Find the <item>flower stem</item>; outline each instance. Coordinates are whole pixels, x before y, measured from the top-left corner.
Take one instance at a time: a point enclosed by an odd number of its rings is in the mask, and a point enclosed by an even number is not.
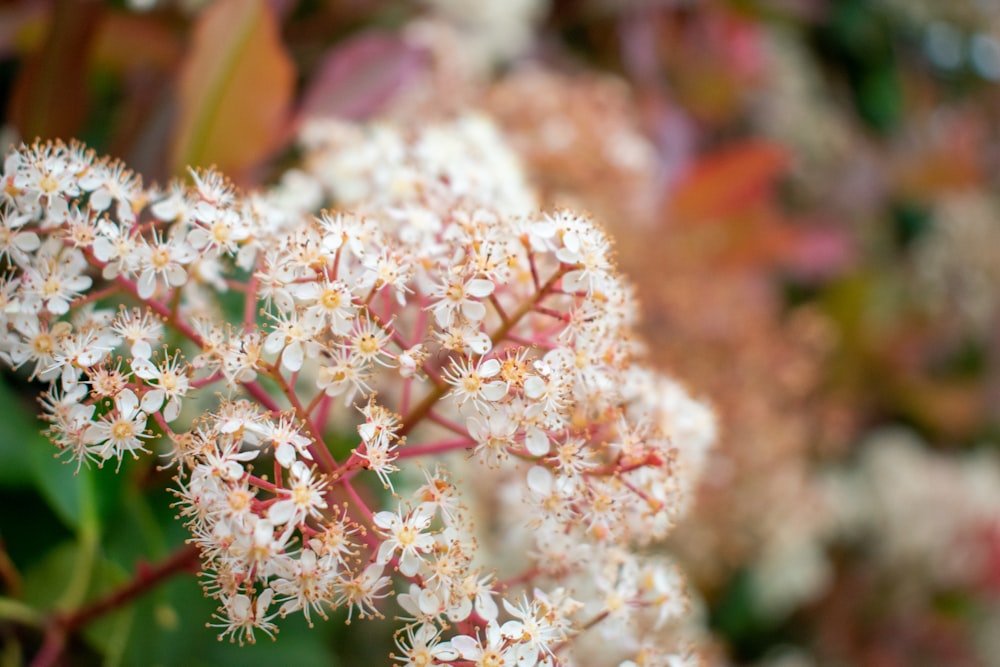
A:
[[[32,667],[49,667],[58,664],[69,635],[100,616],[126,605],[176,574],[193,568],[198,561],[200,552],[197,546],[190,544],[185,544],[166,560],[155,566],[139,564],[134,578],[122,587],[72,612],[54,614],[50,617],[42,647],[31,663]]]

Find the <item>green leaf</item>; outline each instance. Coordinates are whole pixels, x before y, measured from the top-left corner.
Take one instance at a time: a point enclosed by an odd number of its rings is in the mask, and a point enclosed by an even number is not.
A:
[[[79,556],[79,543],[71,540],[63,543],[50,551],[24,572],[23,600],[35,608],[43,610],[53,609],[74,575],[74,568]]]
[[[151,506],[153,502],[169,503],[170,499],[165,495],[158,494],[151,500],[148,492],[144,492],[132,481],[123,488],[114,512],[109,515],[105,524],[105,534],[102,543],[104,551],[109,558],[124,565],[140,560],[153,561],[167,556],[168,548],[168,541],[164,532],[164,527]],[[174,517],[170,516],[163,520],[175,523]]]
[[[55,455],[55,448],[48,442],[47,445],[26,448],[25,453],[35,486],[53,510],[67,526],[74,530],[80,530],[83,519],[84,502],[93,502],[94,471],[84,466],[77,472],[75,464],[69,464]]]
[[[15,393],[8,380],[0,378],[0,403],[6,407],[0,430],[0,486],[10,488],[21,488],[31,486],[34,478],[31,460],[27,453],[33,449],[47,449],[50,453],[55,450],[41,432],[43,425],[35,416],[35,412],[28,403]]]
[[[218,665],[239,665],[243,667],[271,667],[276,664],[293,665],[297,667],[336,667],[338,662],[329,645],[329,637],[334,628],[334,622],[325,622],[319,619],[314,628],[309,628],[300,614],[278,621],[280,630],[275,641],[257,632],[257,644],[240,647],[227,641],[218,641],[219,628],[206,628],[206,623],[213,622],[212,614],[216,609],[216,601],[206,598],[194,577],[181,576],[139,601],[128,645],[121,664],[139,664],[160,667],[212,667]]]

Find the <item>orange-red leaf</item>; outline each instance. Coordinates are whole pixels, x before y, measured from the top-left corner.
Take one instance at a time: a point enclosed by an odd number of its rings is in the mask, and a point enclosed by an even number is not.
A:
[[[698,159],[678,183],[670,199],[668,210],[672,219],[684,222],[707,222],[721,220],[740,214],[747,208],[769,198],[774,184],[788,166],[788,153],[781,147],[770,142],[750,141],[723,149]]]
[[[178,116],[171,154],[171,163],[174,173],[180,173],[188,166],[217,165],[223,172],[238,176],[259,163],[275,149],[286,132],[294,82],[294,70],[290,57],[280,40],[276,21],[268,5],[262,0],[219,0],[211,5],[198,17],[191,46],[181,69],[178,85]]]

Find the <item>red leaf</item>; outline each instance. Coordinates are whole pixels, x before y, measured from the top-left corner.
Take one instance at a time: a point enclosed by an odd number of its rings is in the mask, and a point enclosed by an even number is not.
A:
[[[98,65],[117,71],[155,69],[159,71],[169,70],[177,63],[181,53],[181,45],[170,26],[152,16],[120,12],[107,14],[96,36],[93,58]]]
[[[367,32],[352,38],[326,54],[304,97],[300,116],[334,116],[355,120],[371,117],[386,106],[393,98],[428,65],[427,54],[421,49],[407,43],[397,35],[380,32]]]
[[[36,137],[69,139],[75,137],[87,114],[89,105],[86,82],[88,54],[104,8],[97,2],[57,2],[54,7],[48,33],[40,50],[31,56],[14,86],[9,115],[10,120],[24,138],[30,140]]]
[[[770,198],[775,183],[788,167],[788,153],[776,144],[758,141],[748,142],[720,150],[695,161],[688,172],[680,178],[668,203],[668,211],[671,218],[683,222],[709,222],[723,220],[742,213],[748,208]]]

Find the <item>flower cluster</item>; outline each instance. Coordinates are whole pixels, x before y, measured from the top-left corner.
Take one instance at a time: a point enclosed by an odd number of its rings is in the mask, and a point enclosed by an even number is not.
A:
[[[831,512],[831,532],[843,542],[864,541],[871,554],[870,564],[883,578],[897,580],[898,593],[904,605],[918,591],[926,595],[942,590],[967,590],[983,596],[995,593],[1000,530],[1000,466],[994,453],[986,448],[960,454],[930,451],[917,435],[903,428],[877,430],[862,444],[858,466],[833,468],[824,481]]]
[[[349,617],[382,616],[394,579],[407,588],[395,598],[404,615],[395,658],[404,664],[569,665],[573,639],[595,624],[612,627],[631,654],[668,656],[651,630],[680,615],[686,604],[681,578],[665,557],[644,553],[683,513],[704,451],[715,435],[712,414],[675,384],[643,367],[632,331],[635,311],[629,287],[613,266],[608,238],[590,218],[572,212],[536,213],[515,161],[484,119],[465,118],[416,131],[325,124],[308,126],[305,170],[290,172],[270,191],[242,195],[214,171],[193,171],[190,182],[148,189],[122,164],[99,159],[79,145],[37,144],[10,152],[2,168],[0,258],[8,269],[0,282],[0,354],[6,363],[52,385],[42,401],[52,440],[79,464],[121,462],[170,441],[179,511],[202,555],[204,591],[219,601],[216,625],[224,636],[242,642],[275,633],[277,618],[300,611],[308,620],[345,607]],[[466,501],[485,478],[506,498],[497,520],[524,549],[514,558],[483,547],[494,522]],[[349,452],[329,445],[349,439]],[[313,215],[322,202],[337,208]]]
[[[996,249],[998,233],[996,218],[998,204],[995,198],[983,191],[970,190],[962,192],[949,192],[938,198],[932,210],[934,225],[915,245],[915,276],[921,298],[933,316],[980,340],[988,340],[995,330],[998,313],[997,285],[1000,274]]]

